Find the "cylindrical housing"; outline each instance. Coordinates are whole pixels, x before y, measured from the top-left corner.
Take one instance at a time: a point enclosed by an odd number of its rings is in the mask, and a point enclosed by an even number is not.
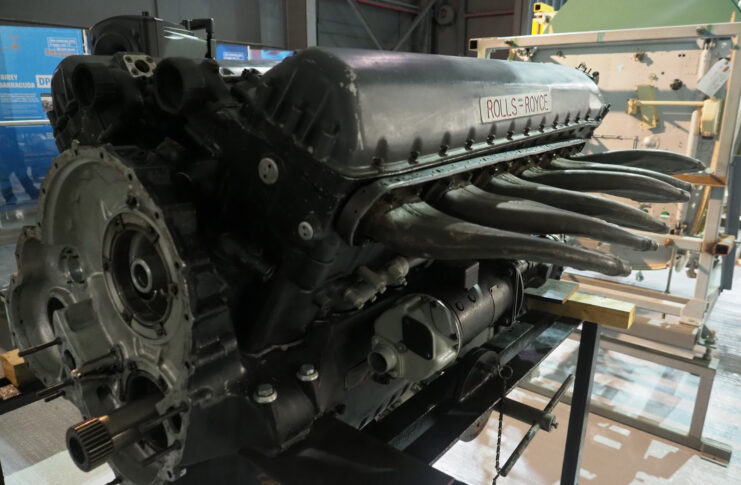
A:
[[[387,374],[393,377],[417,381],[425,379],[448,366],[465,350],[466,346],[493,326],[514,303],[513,278],[508,267],[494,266],[480,268],[478,264],[462,268],[453,269],[449,272],[459,272],[465,278],[448,278],[456,281],[441,287],[437,286],[399,299],[391,308],[378,317],[374,325],[375,334],[372,340],[372,349],[368,356],[368,364],[378,374]]]
[[[500,271],[496,271],[489,268],[481,268],[478,284],[468,289],[460,288],[445,288],[441,291],[433,291],[432,295],[442,301],[445,305],[455,316],[460,324],[460,342],[465,345],[499,320],[506,310],[510,309],[513,303],[512,277],[509,278]]]

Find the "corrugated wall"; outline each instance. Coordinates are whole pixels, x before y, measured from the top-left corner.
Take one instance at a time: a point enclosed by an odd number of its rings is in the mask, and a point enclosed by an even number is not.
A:
[[[317,42],[319,46],[375,49],[376,47],[359,20],[346,0],[317,0]],[[366,20],[371,29],[384,49],[391,49],[410,26],[414,18],[414,14],[385,8],[381,4],[372,5],[365,3],[356,2],[356,6]],[[419,32],[401,46],[401,50],[411,50],[413,42],[417,42],[419,37]],[[425,30],[427,24],[423,23],[418,29]]]
[[[468,39],[478,37],[485,37],[508,36],[517,34],[523,17],[523,12],[527,5],[527,0],[446,0],[442,2],[454,12],[455,20],[450,23],[436,24],[433,48],[436,53],[452,55],[465,55],[472,56],[476,54],[467,49]]]
[[[17,20],[88,27],[103,19],[117,15],[139,15],[144,11],[169,21],[178,22],[184,18],[203,17],[212,17],[216,19],[216,37],[224,39],[259,42],[261,38],[261,0],[128,0],[124,1],[106,0],[34,0],[28,1],[0,0],[0,18],[8,18]],[[269,10],[266,16],[266,23],[276,25]],[[262,0],[274,4],[283,4],[282,0]],[[284,36],[278,31],[282,45]],[[281,17],[278,25],[284,24]],[[269,33],[276,31],[274,26]]]

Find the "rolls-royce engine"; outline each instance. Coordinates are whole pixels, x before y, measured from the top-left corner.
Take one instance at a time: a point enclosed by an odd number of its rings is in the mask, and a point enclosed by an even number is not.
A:
[[[524,293],[569,267],[612,275],[629,274],[629,264],[611,255],[566,244],[564,235],[576,235],[642,250],[656,249],[656,238],[626,228],[661,234],[669,229],[661,220],[600,193],[647,202],[688,200],[690,185],[670,175],[703,168],[697,161],[666,152],[644,150],[585,155],[579,152],[608,111],[594,82],[585,72],[555,65],[412,54],[309,48],[265,71],[229,69],[210,59],[154,58],[136,53],[65,58],[52,79],[54,108],[49,115],[60,152],[42,186],[37,226],[25,228],[17,247],[18,270],[8,291],[8,311],[14,341],[46,388],[42,396],[67,398],[81,410],[83,421],[69,428],[66,439],[72,460],[84,471],[107,462],[125,483],[238,483],[234,477],[262,473],[264,460],[276,459],[309,439],[341,442],[344,433],[316,435],[319,421],[330,416],[342,429],[365,429],[394,416],[394,410],[475,354],[525,314]],[[474,374],[452,386],[462,396],[486,377]],[[357,470],[390,470],[368,458]],[[305,452],[301,459],[320,461],[328,456]]]

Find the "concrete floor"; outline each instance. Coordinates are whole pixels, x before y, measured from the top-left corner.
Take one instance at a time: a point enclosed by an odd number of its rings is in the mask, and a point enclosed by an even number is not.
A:
[[[738,270],[735,290],[723,293],[711,317],[711,327],[718,331],[720,364],[711,399],[704,435],[734,446],[734,453],[730,466],[724,467],[703,459],[693,450],[595,415],[590,415],[581,473],[581,483],[605,485],[658,485],[669,484],[704,485],[741,484],[741,338],[741,270]],[[0,417],[0,457],[8,485],[103,485],[114,477],[107,465],[87,475],[80,472],[68,458],[63,439],[66,428],[80,420],[79,412],[62,398],[49,403],[36,403]],[[594,389],[596,395],[623,403],[638,413],[647,413],[680,427],[686,419],[697,379],[688,374],[639,361],[613,352],[601,352]],[[554,411],[561,426],[550,433],[540,431],[507,478],[498,479],[499,484],[549,485],[558,483],[568,420],[569,405],[559,404]],[[492,482],[496,441],[497,417],[493,416],[484,432],[471,443],[458,443],[434,465],[438,468],[470,485],[488,485]],[[570,372],[575,362],[576,342],[566,341],[540,368],[541,375],[557,381]],[[526,431],[528,426],[505,417],[501,456],[504,462]],[[15,270],[11,247],[0,247],[0,280]],[[547,399],[519,388],[510,397],[543,408]],[[692,284],[675,277],[676,290]],[[654,275],[658,285],[662,283],[660,275]],[[0,348],[4,338],[0,334]]]

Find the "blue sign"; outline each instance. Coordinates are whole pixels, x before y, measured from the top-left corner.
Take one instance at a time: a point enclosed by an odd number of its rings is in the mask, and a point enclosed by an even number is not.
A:
[[[249,60],[249,47],[244,44],[234,44],[218,42],[216,45],[216,59],[231,60]]]
[[[252,48],[250,54],[250,59],[277,60],[282,60],[292,55],[293,55],[294,51],[289,50],[269,49],[262,49]]]
[[[38,199],[38,185],[43,178],[54,157],[58,154],[51,128],[48,124],[28,125],[37,121],[46,120],[46,113],[51,107],[51,80],[53,72],[64,57],[86,53],[81,29],[22,26],[0,26],[0,121],[3,125],[0,129],[0,193],[4,207]]]
[[[292,55],[295,51],[253,47],[247,44],[243,44],[223,42],[216,42],[216,59],[231,60],[282,60]]]
[[[12,26],[0,26],[0,120],[6,121],[36,119],[46,119],[41,97],[42,93],[50,93],[52,73],[64,57],[84,53],[84,45],[82,31],[78,29],[41,27]]]

